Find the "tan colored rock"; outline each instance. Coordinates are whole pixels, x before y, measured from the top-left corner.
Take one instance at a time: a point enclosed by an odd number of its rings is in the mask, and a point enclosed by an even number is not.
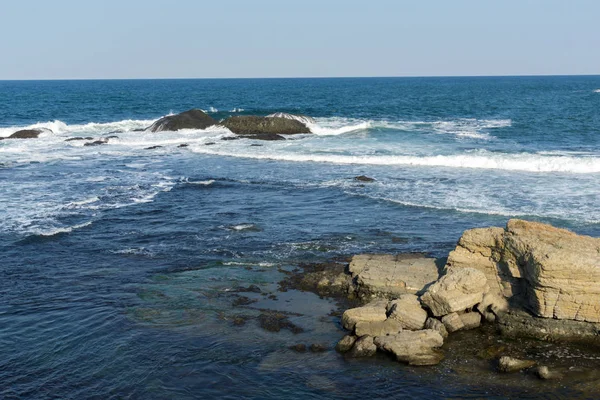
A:
[[[504,230],[497,228],[482,228],[465,231],[455,250],[450,253],[446,268],[450,270],[465,268],[474,268],[481,271],[485,274],[492,293],[512,297],[515,303],[522,304],[536,315],[544,318],[566,319],[596,323],[600,322],[600,238],[578,235],[567,230],[540,223],[511,219]],[[498,312],[482,307],[481,312],[488,319],[496,319]]]
[[[439,276],[438,269],[433,258],[427,258],[417,254],[384,255],[368,254],[354,256],[349,266],[349,270],[356,283],[356,292],[360,298],[380,297],[393,298],[406,293],[417,293],[421,291],[429,284],[437,280]]]
[[[444,339],[448,337],[448,331],[445,326],[440,320],[433,318],[429,317],[426,321],[425,325],[425,329],[430,329],[438,332]]]
[[[499,314],[507,311],[509,307],[508,302],[504,297],[500,295],[495,293],[489,292],[484,295],[482,301],[477,305],[477,309],[485,319],[489,322],[494,322]]]
[[[358,338],[351,350],[349,352],[350,357],[370,357],[376,354],[377,348],[374,342],[374,338],[370,336],[365,336]]]
[[[403,331],[395,335],[376,337],[374,342],[378,349],[393,353],[399,362],[405,362],[411,365],[437,365],[444,357],[443,353],[435,348],[443,346],[443,337],[436,331],[428,329],[419,331]]]
[[[461,314],[459,316],[463,324],[463,330],[469,330],[477,328],[481,325],[481,315],[477,312],[471,312],[467,313]]]
[[[504,241],[505,245],[503,261],[512,268],[520,268],[527,282],[528,302],[529,308],[537,315],[542,317],[592,322],[600,322],[600,238],[578,235],[567,230],[557,228],[544,224],[519,220],[510,220],[507,225]]]
[[[464,328],[464,324],[458,313],[454,312],[444,316],[441,321],[444,326],[445,326],[446,330],[450,333],[461,330]]]
[[[375,337],[378,336],[384,336],[390,334],[395,334],[402,331],[403,327],[401,322],[391,318],[386,319],[388,320],[382,321],[370,322],[364,321],[360,321],[356,323],[355,328],[355,332],[356,336],[362,336],[367,335]]]
[[[388,318],[386,313],[388,302],[387,300],[376,300],[364,306],[346,310],[342,316],[342,324],[344,328],[352,332],[358,322],[383,322]]]
[[[522,360],[507,356],[504,356],[499,359],[498,367],[501,372],[505,372],[509,373],[516,372],[529,368],[533,367],[537,362],[530,360]]]
[[[562,379],[563,375],[559,372],[550,370],[547,366],[540,366],[536,368],[535,372],[538,377],[543,380],[555,380]]]
[[[450,268],[446,275],[430,286],[421,298],[421,302],[427,306],[435,316],[441,316],[456,312],[463,311],[474,306],[482,301],[484,295],[489,289],[485,275],[481,271],[471,268]]]
[[[417,296],[413,294],[404,294],[397,299],[391,301],[388,305],[388,310],[389,318],[398,321],[401,325],[403,329],[414,330],[420,330],[424,328],[428,316],[427,312],[423,309]]]

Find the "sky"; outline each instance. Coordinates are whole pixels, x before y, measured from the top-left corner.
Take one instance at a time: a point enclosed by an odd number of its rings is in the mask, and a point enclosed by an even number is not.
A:
[[[545,75],[600,74],[600,0],[371,0],[367,1],[341,0],[108,0],[96,1],[74,0],[0,0],[0,79],[220,78],[293,77],[432,76]]]

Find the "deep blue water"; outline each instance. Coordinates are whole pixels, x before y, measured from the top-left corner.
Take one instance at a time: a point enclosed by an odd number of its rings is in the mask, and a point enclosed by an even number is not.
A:
[[[288,344],[321,342],[332,346],[343,334],[328,302],[306,293],[278,293],[279,301],[261,298],[256,307],[290,309],[304,334],[263,332],[252,320],[240,328],[230,322],[237,315],[256,311],[232,308],[229,290],[252,283],[271,291],[283,275],[277,269],[364,252],[423,252],[442,257],[452,249],[463,230],[477,226],[504,225],[511,216],[537,220],[600,237],[600,76],[588,77],[422,78],[215,80],[50,81],[0,82],[0,137],[30,125],[53,130],[36,140],[0,140],[0,379],[0,398],[311,398],[384,397],[533,397],[545,395],[542,387],[467,383],[451,375],[405,367],[385,358],[374,360],[346,360],[335,352],[299,354],[287,351]],[[284,142],[222,141],[231,134],[222,128],[154,134],[132,131],[149,125],[160,116],[197,107],[220,119],[232,114],[267,114],[278,111],[314,116],[313,135],[294,137]],[[84,147],[82,141],[64,141],[73,136],[103,137],[117,135],[104,146]],[[351,178],[363,174],[377,179],[373,184],[360,184]],[[557,397],[574,395],[567,389]]]

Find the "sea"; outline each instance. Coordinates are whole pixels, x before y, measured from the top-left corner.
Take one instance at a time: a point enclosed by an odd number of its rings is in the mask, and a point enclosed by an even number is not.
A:
[[[38,139],[0,140],[0,399],[214,399],[473,398],[569,398],[577,395],[570,386],[551,391],[527,379],[474,381],[443,365],[435,369],[407,367],[384,355],[371,359],[349,359],[332,349],[344,333],[332,302],[308,292],[278,290],[278,282],[301,264],[326,262],[362,253],[422,253],[441,258],[454,248],[464,229],[505,225],[510,217],[539,221],[587,235],[600,236],[600,76],[511,77],[126,80],[0,81],[0,138],[25,128],[48,128]],[[264,115],[280,112],[312,116],[311,134],[288,136],[286,141],[230,140],[236,136],[223,127],[153,133],[141,131],[160,117],[199,107],[218,120],[234,115]],[[263,310],[279,310],[304,332],[262,330],[255,316]],[[288,348],[296,343],[322,343],[328,351],[299,353]],[[248,305],[235,305],[236,290],[253,285]],[[362,175],[372,178],[372,183],[354,179]],[[84,145],[102,139],[105,145]]]

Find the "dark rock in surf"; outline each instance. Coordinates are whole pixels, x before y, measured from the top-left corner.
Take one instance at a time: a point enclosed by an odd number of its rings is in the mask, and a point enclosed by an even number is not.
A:
[[[300,327],[294,324],[289,320],[287,316],[281,313],[275,312],[263,312],[258,318],[260,326],[264,329],[271,332],[278,332],[282,329],[288,329],[295,334],[305,331]]]
[[[282,140],[286,140],[283,136],[276,134],[257,134],[253,135],[244,135],[240,137],[257,140],[273,141]]]
[[[292,119],[277,117],[243,116],[235,116],[225,119],[221,124],[234,133],[240,135],[273,134],[271,135],[282,134],[300,134],[311,133],[309,128],[302,122]]]
[[[375,179],[364,175],[361,175],[359,176],[354,177],[355,182],[356,181],[363,182],[373,182],[377,181]]]
[[[155,145],[157,146],[151,146],[144,149],[146,150],[152,150],[161,148],[164,146]]]
[[[40,134],[48,132],[48,133],[52,133],[53,132],[49,129],[43,128],[38,128],[34,129],[30,129],[20,130],[7,137],[6,139],[25,139],[38,138]]]
[[[65,140],[65,142],[75,141],[88,140],[93,140],[93,137],[73,137]]]
[[[311,123],[315,123],[315,120],[311,117],[303,115],[299,115],[286,113],[282,112],[278,112],[268,115],[267,114],[267,118],[282,118],[299,121],[300,122],[306,125]]]
[[[184,148],[190,146],[186,143],[184,143],[177,146],[179,148]]]
[[[204,112],[204,111],[197,109],[192,109],[176,115],[167,116],[159,119],[145,130],[152,132],[171,131],[175,131],[183,129],[205,129],[216,124],[218,122]]]
[[[106,144],[107,142],[103,140],[95,140],[97,141],[89,142],[85,143],[84,146],[97,146]]]

